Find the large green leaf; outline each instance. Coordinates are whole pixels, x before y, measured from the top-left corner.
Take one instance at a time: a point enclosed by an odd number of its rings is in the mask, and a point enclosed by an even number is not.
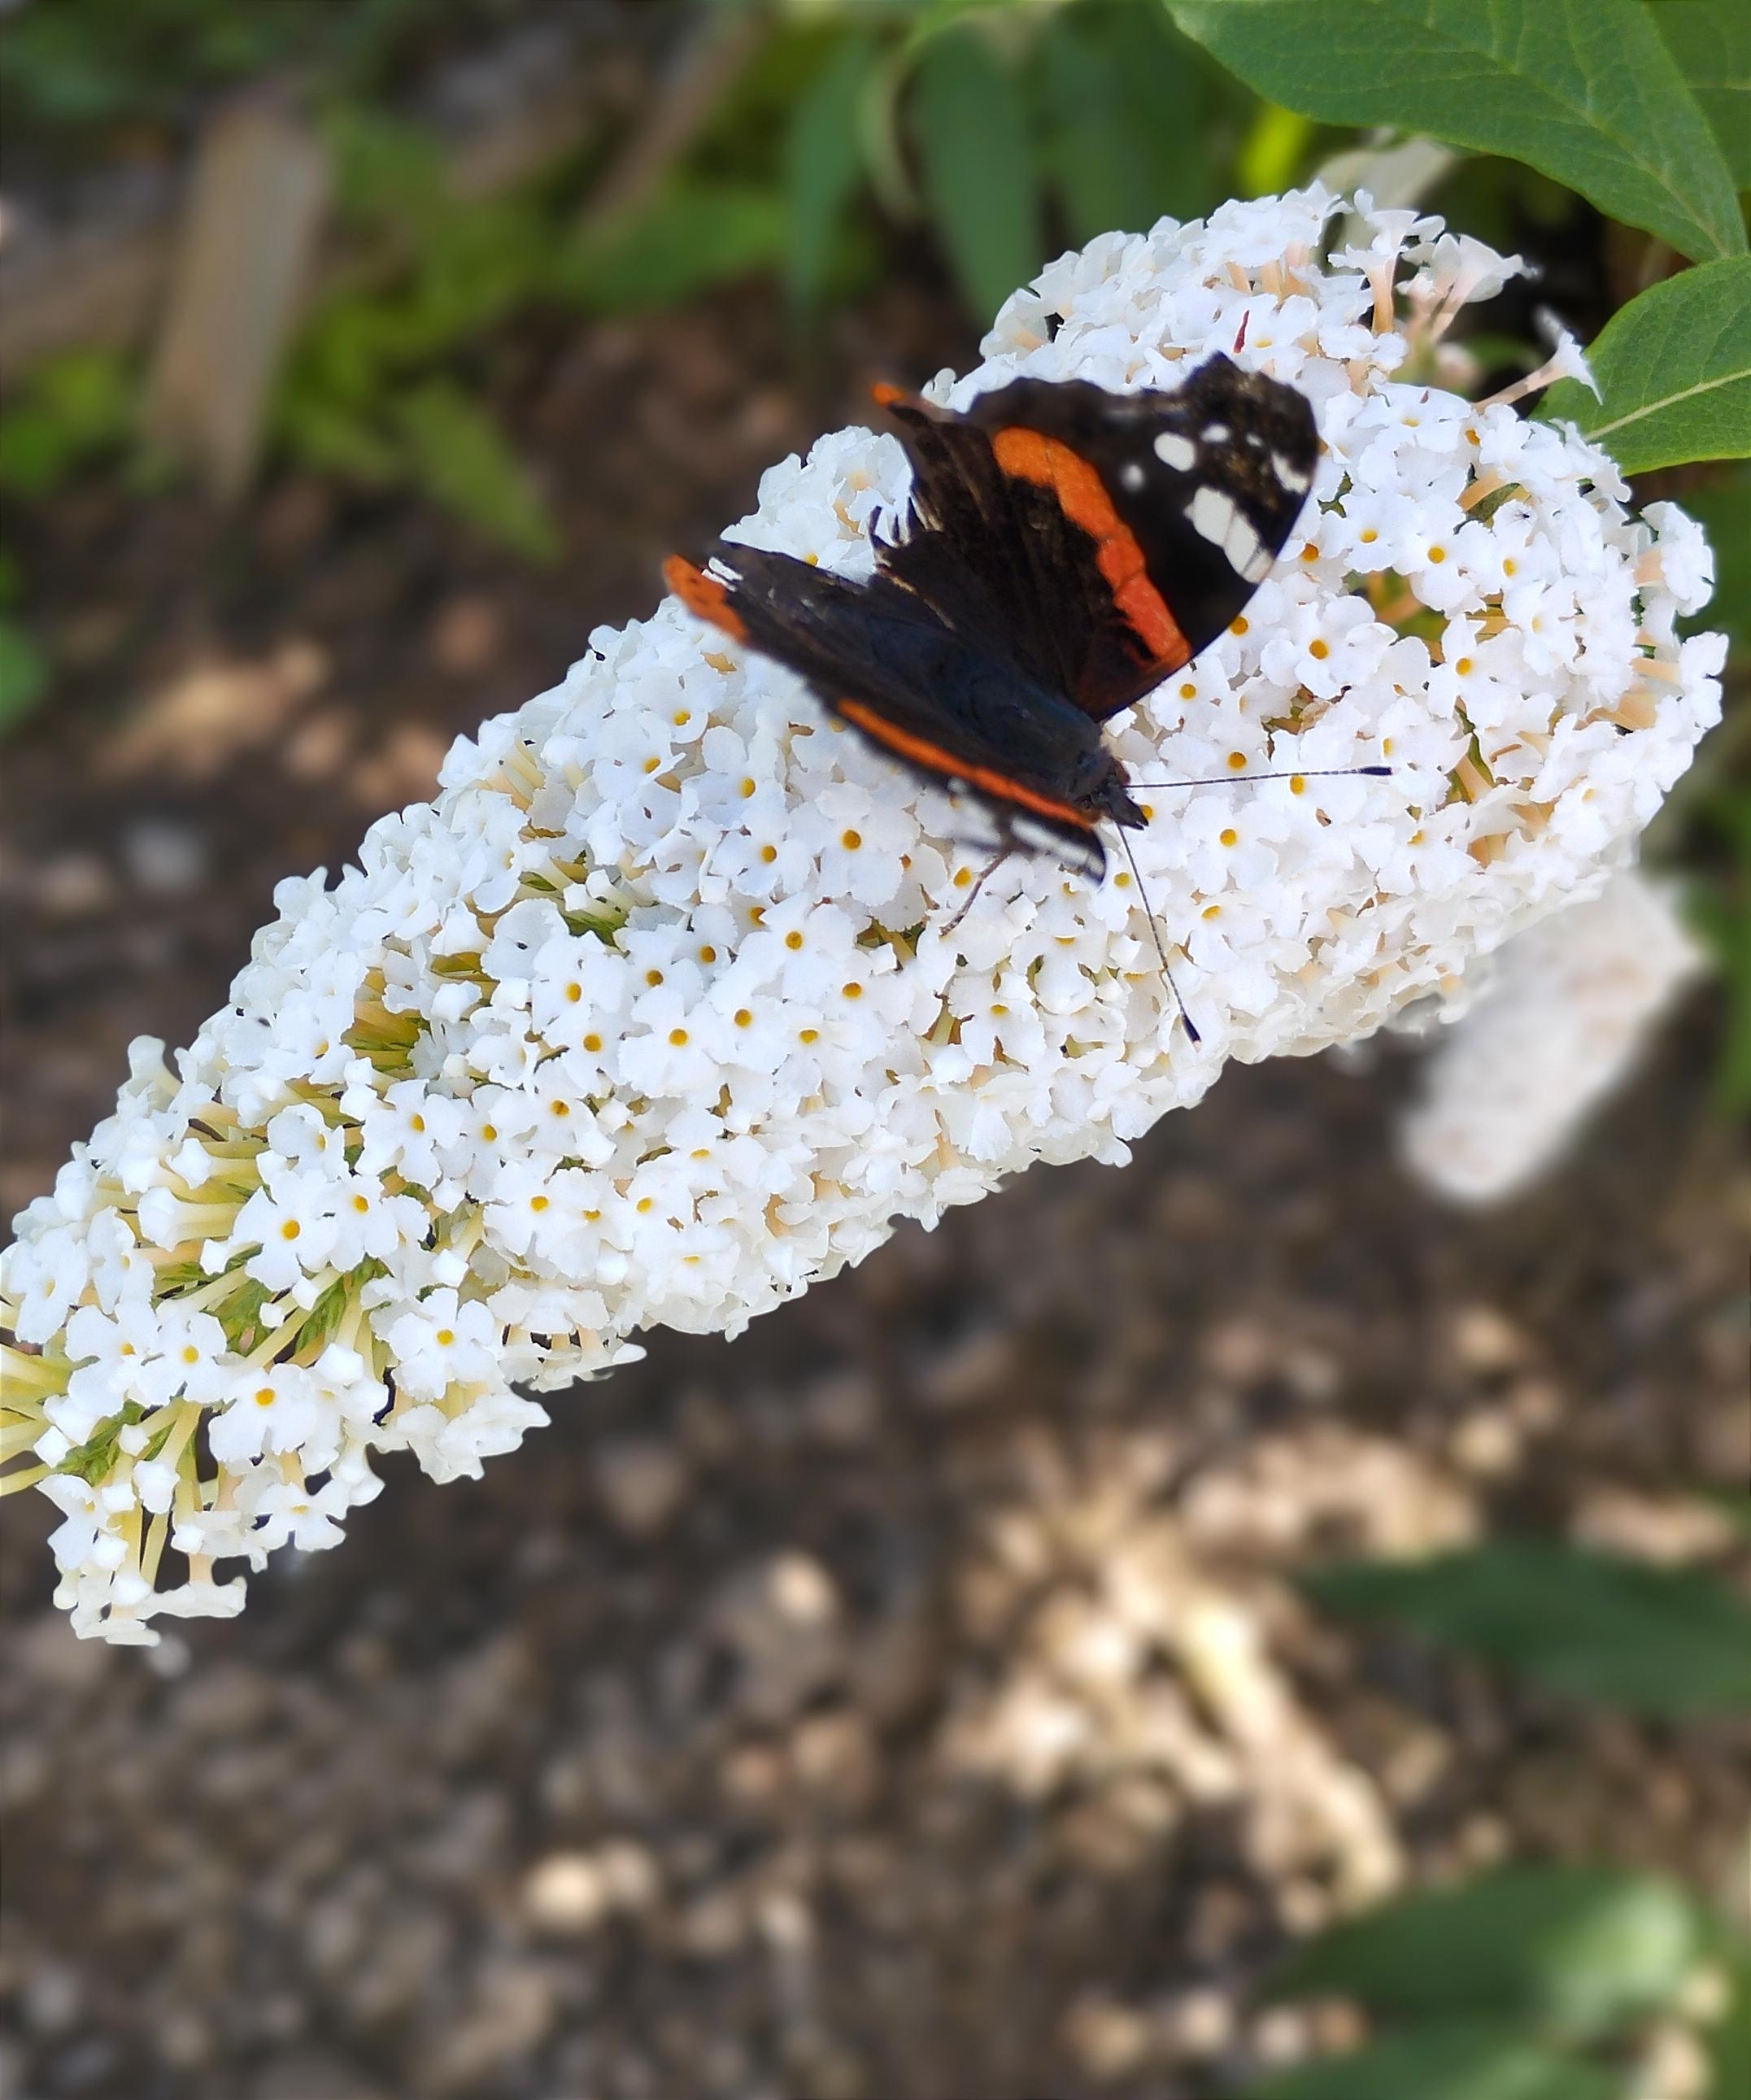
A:
[[[1321,121],[1419,130],[1452,143],[1521,160],[1576,189],[1609,214],[1656,233],[1687,256],[1705,258],[1744,253],[1748,245],[1731,177],[1705,116],[1639,0],[1166,0],[1179,24],[1271,100]]]
[[[1512,2028],[1469,2023],[1440,2023],[1380,2038],[1355,2051],[1300,2064],[1250,2085],[1244,2100],[1615,2100],[1622,2089],[1617,2076],[1596,2066],[1538,2045]]]
[[[1504,1539],[1421,1560],[1355,1562],[1328,1568],[1306,1578],[1312,1596],[1331,1610],[1394,1619],[1437,1641],[1523,1672],[1570,1696],[1656,1716],[1751,1712],[1751,1609],[1720,1582],[1699,1571],[1661,1568],[1548,1542]]]
[[[1656,24],[1692,91],[1707,114],[1736,183],[1740,189],[1751,188],[1751,10],[1740,0],[1652,0],[1652,12]]]
[[[1588,351],[1602,399],[1573,381],[1563,382],[1546,397],[1542,413],[1573,420],[1608,448],[1627,473],[1689,461],[1751,456],[1751,258],[1732,258],[1688,270],[1643,292],[1614,315]]]
[[[785,188],[788,231],[784,258],[787,289],[795,306],[806,312],[819,301],[827,271],[833,236],[858,181],[862,160],[858,116],[878,50],[873,38],[859,34],[841,41],[795,107],[786,143]]]
[[[1706,1945],[1707,1926],[1683,1890],[1662,1879],[1602,1866],[1517,1866],[1505,1867],[1449,1888],[1418,1892],[1334,1929],[1303,1950],[1281,1979],[1278,1994],[1294,1997],[1334,1993],[1357,1999],[1374,2014],[1390,2019],[1528,2023],[1542,2033],[1579,2040],[1605,2036],[1670,2002]]]
[[[962,27],[932,39],[922,51],[911,97],[910,116],[920,157],[924,189],[964,298],[981,323],[986,322],[1012,291],[1035,275],[1044,260],[1038,171],[1030,115],[1016,74],[999,61],[987,38],[973,27]]]

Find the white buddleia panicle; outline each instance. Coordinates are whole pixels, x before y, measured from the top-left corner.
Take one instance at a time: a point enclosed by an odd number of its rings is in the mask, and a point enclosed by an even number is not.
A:
[[[1411,1166],[1433,1189],[1461,1203],[1497,1202],[1528,1186],[1557,1162],[1590,1112],[1631,1074],[1659,1021],[1704,967],[1701,950],[1682,920],[1674,894],[1632,868],[1616,875],[1600,896],[1554,914],[1511,940],[1495,960],[1476,1001],[1444,1030],[1426,1061],[1420,1098],[1405,1120],[1405,1150]]]
[[[58,1504],[59,1595],[80,1633],[149,1641],[152,1614],[235,1611],[244,1562],[333,1543],[346,1511],[377,1493],[376,1454],[405,1449],[438,1480],[471,1474],[546,1418],[530,1397],[624,1362],[651,1327],[729,1332],[873,1250],[901,1218],[931,1221],[1034,1161],[1113,1160],[1167,1110],[1197,1102],[1226,1063],[1356,1040],[1421,1001],[1454,999],[1471,964],[1548,912],[1601,892],[1718,715],[1721,639],[1675,632],[1708,593],[1707,550],[1679,512],[1630,515],[1612,461],[1574,432],[1442,389],[1441,338],[1458,311],[1519,267],[1410,214],[1357,209],[1369,241],[1320,257],[1340,200],[1317,189],[1094,241],[1010,299],[972,373],[929,390],[956,405],[1017,375],[1168,388],[1217,350],[1301,389],[1316,408],[1323,450],[1305,516],[1242,620],[1122,721],[1113,743],[1140,783],[1221,778],[1220,787],[1147,787],[1136,862],[1201,1040],[1184,1027],[1129,870],[1096,888],[1045,858],[1011,858],[950,931],[983,858],[973,819],[827,719],[795,678],[664,602],[649,620],[598,633],[562,684],[454,747],[436,801],[378,823],[341,879],[288,881],[226,1005],[174,1063],[143,1042],[115,1112],[20,1220],[2,1274],[9,1484],[36,1484]],[[872,567],[872,525],[901,511],[909,470],[895,439],[851,428],[771,470],[739,536],[859,576]],[[1315,777],[1384,762],[1389,777]]]

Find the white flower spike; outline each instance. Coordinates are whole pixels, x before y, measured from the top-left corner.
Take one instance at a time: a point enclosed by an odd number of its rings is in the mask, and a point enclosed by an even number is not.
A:
[[[1704,958],[1669,893],[1632,868],[1618,874],[1599,897],[1552,915],[1508,943],[1483,977],[1481,993],[1431,1051],[1422,1075],[1422,1097],[1406,1118],[1402,1136],[1408,1163],[1434,1189],[1458,1203],[1489,1205],[1519,1193],[1555,1162],[1589,1114],[1630,1074],[1661,1019],[1704,967]]]
[[[1114,747],[1139,780],[1284,772],[1283,779],[1151,790],[1135,852],[1202,1040],[1182,1030],[1128,870],[1096,889],[1044,858],[1010,862],[950,932],[981,856],[960,842],[964,818],[826,719],[790,676],[704,630],[673,601],[622,631],[601,630],[562,685],[453,748],[435,801],[379,822],[339,882],[289,880],[230,999],[170,1071],[143,1042],[114,1114],[21,1218],[2,1272],[8,1485],[39,1485],[60,1509],[58,1596],[81,1634],[149,1642],[153,1613],[234,1612],[243,1586],[214,1568],[335,1543],[345,1511],[377,1493],[373,1454],[405,1448],[438,1480],[470,1473],[546,1417],[515,1388],[554,1389],[627,1360],[651,1326],[728,1332],[877,1246],[900,1217],[931,1221],[1034,1161],[1114,1160],[1167,1110],[1196,1102],[1224,1064],[1360,1039],[1422,1000],[1453,1001],[1472,962],[1551,909],[1599,892],[1718,715],[1719,638],[1676,638],[1706,584],[1706,549],[1679,512],[1634,519],[1612,461],[1579,437],[1436,386],[1438,340],[1458,307],[1517,267],[1424,220],[1360,208],[1372,243],[1317,260],[1339,200],[1319,188],[1092,243],[1008,302],[973,373],[930,390],[957,404],[1018,374],[1162,387],[1219,349],[1301,389],[1316,407],[1324,449],[1308,513],[1243,620],[1126,719]],[[896,440],[853,428],[772,470],[741,538],[865,574],[872,518],[901,508],[907,469]],[[1384,758],[1391,777],[1331,776]]]

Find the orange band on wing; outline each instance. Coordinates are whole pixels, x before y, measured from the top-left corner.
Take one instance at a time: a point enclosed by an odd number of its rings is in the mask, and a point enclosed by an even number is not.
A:
[[[691,612],[740,642],[748,640],[747,624],[731,604],[730,590],[724,583],[678,556],[671,557],[664,563],[664,575],[669,589]]]
[[[997,463],[1005,474],[1052,489],[1066,517],[1096,541],[1096,561],[1119,612],[1165,671],[1176,670],[1190,660],[1193,651],[1167,605],[1148,577],[1142,548],[1118,513],[1096,470],[1068,445],[1029,428],[1014,426],[995,432],[991,443]]]
[[[888,748],[944,777],[963,782],[993,798],[1017,805],[1090,832],[1096,829],[1096,820],[1074,806],[1028,789],[994,771],[968,764],[945,748],[892,725],[867,704],[844,698],[834,703],[837,712]]]

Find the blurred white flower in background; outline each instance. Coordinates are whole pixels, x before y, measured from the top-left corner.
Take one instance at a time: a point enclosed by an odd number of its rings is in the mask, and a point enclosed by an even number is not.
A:
[[[933,1221],[1033,1161],[1116,1160],[1166,1110],[1197,1101],[1225,1063],[1359,1039],[1418,1000],[1453,999],[1473,962],[1559,906],[1599,894],[1719,712],[1720,638],[1677,638],[1675,623],[1707,595],[1707,549],[1669,505],[1634,519],[1610,459],[1577,436],[1435,383],[1448,323],[1519,267],[1410,213],[1356,206],[1369,240],[1317,259],[1339,199],[1317,187],[1066,255],[1004,307],[976,373],[930,390],[957,404],[1018,373],[1167,387],[1217,349],[1301,388],[1316,406],[1325,448],[1307,514],[1242,620],[1131,712],[1114,743],[1139,783],[1220,777],[1214,788],[1147,786],[1136,859],[1202,1039],[1186,1035],[1128,871],[1096,889],[1047,860],[1011,861],[949,934],[981,857],[958,813],[824,717],[794,678],[664,603],[651,620],[598,633],[562,683],[451,752],[437,800],[374,825],[352,870],[286,883],[227,1003],[170,1071],[143,1042],[115,1113],[21,1220],[2,1272],[8,1485],[39,1484],[60,1507],[58,1595],[81,1633],[150,1641],[152,1612],[233,1612],[243,1593],[214,1564],[334,1543],[344,1511],[377,1492],[372,1454],[406,1449],[438,1480],[474,1472],[545,1416],[514,1388],[558,1388],[628,1359],[649,1326],[728,1332],[877,1246],[901,1217]],[[858,574],[871,567],[871,521],[902,507],[907,468],[896,439],[853,428],[773,469],[739,536]],[[1554,1071],[1549,1114],[1590,1081]],[[1312,776],[1384,760],[1387,779]]]
[[[1475,1003],[1453,1023],[1425,1061],[1420,1101],[1405,1121],[1405,1149],[1410,1164],[1436,1190],[1462,1202],[1491,1203],[1524,1189],[1557,1162],[1590,1113],[1630,1074],[1659,1021],[1703,967],[1703,955],[1678,915],[1672,892],[1630,869],[1616,876],[1600,897],[1559,912],[1514,938],[1500,953]]]

